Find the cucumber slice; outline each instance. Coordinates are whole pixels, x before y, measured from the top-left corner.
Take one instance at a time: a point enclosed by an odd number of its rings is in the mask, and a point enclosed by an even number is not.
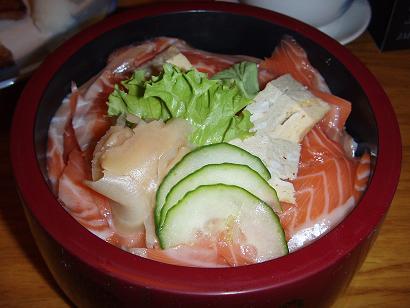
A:
[[[229,163],[224,163],[222,164],[217,164],[207,165],[196,171],[190,174],[177,183],[169,192],[167,196],[164,204],[161,210],[160,222],[159,227],[163,224],[168,210],[173,206],[188,192],[202,185],[223,184],[238,186],[248,191],[272,207],[275,212],[280,213],[282,210],[275,189],[270,186],[266,180],[262,178],[259,174],[248,166]]]
[[[283,229],[277,216],[271,207],[244,189],[236,186],[218,184],[201,186],[190,192],[168,211],[163,225],[159,232],[160,245],[164,249],[183,244],[189,245],[196,242],[198,234],[209,235],[229,230],[232,222],[236,222],[246,239],[246,244],[251,245],[256,249],[256,262],[262,262],[288,254],[288,249]]]
[[[257,172],[266,180],[270,179],[270,174],[267,168],[259,158],[236,146],[226,143],[218,143],[200,147],[185,155],[168,173],[163,180],[156,193],[155,220],[156,225],[159,226],[161,213],[161,210],[163,206],[167,195],[173,186],[186,176],[206,165],[213,164],[219,164],[227,162],[244,165],[248,166]]]

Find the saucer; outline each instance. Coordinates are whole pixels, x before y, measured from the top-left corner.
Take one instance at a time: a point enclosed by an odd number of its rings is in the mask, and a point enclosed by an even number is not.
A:
[[[367,0],[355,0],[342,16],[330,23],[321,27],[318,27],[319,30],[325,33],[338,41],[342,44],[346,44],[352,41],[362,34],[366,29],[370,21],[371,17],[371,8]]]
[[[342,44],[347,44],[355,39],[365,31],[370,21],[371,17],[371,8],[369,4],[368,0],[354,0],[344,14],[332,22],[326,25],[319,27],[315,27],[319,30],[330,36],[338,41]],[[221,1],[237,3],[241,3],[241,1],[235,0],[217,0]]]

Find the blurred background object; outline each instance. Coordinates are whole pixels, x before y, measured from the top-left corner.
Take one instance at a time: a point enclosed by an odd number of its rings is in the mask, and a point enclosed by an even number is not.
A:
[[[117,3],[118,7],[122,8],[129,7],[142,4],[145,4],[150,3],[155,1],[153,0],[118,0]]]
[[[272,10],[295,18],[316,27],[323,26],[333,21],[344,14],[346,10],[350,7],[352,0],[334,0],[330,1],[326,0],[307,0],[303,1],[297,0],[242,0],[239,2]]]
[[[372,9],[372,18],[369,27],[369,31],[380,50],[385,51],[399,49],[406,49],[410,48],[410,0],[398,0],[390,1],[370,0],[370,4]]]
[[[371,11],[370,6],[367,0],[303,0],[305,1],[295,0],[240,0],[239,2],[246,4],[260,7],[278,12],[295,18],[311,25],[337,40],[342,44],[348,44],[359,36],[366,30],[371,18]]]
[[[25,14],[27,9],[26,6],[22,0],[0,0],[0,20],[5,19],[16,20],[22,18]]]
[[[0,0],[0,89],[7,87],[13,84],[18,80],[24,78],[28,75],[39,65],[46,55],[56,47],[64,40],[84,27],[92,23],[101,19],[114,10],[116,6],[116,0]]]
[[[133,7],[138,5],[142,5],[151,3],[164,2],[191,2],[193,1],[185,0],[117,0],[117,7],[120,8],[124,8]],[[216,1],[214,0],[207,0],[210,1]],[[236,0],[234,1],[237,2]],[[201,0],[203,1],[205,0]]]

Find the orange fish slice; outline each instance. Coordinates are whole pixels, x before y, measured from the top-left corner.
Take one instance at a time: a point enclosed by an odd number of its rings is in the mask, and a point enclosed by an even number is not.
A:
[[[275,78],[288,73],[292,75],[292,77],[310,89],[318,90],[324,92],[329,92],[328,86],[321,75],[310,63],[307,55],[303,48],[290,36],[284,36],[283,38],[275,49],[271,57],[267,58],[259,64],[259,68],[266,70]]]
[[[131,250],[130,251],[141,256],[165,263],[184,266],[211,267],[218,267],[241,266],[256,263],[255,257],[256,253],[252,246],[243,244],[244,238],[242,233],[238,230],[226,230],[215,237],[206,237],[202,235],[198,235],[196,242],[189,245],[181,245],[163,250],[158,248],[157,249]]]
[[[302,142],[301,161],[298,176],[293,182],[296,193],[296,204],[283,204],[284,212],[280,215],[282,226],[284,227],[287,239],[291,239],[296,234],[301,231],[305,231],[306,241],[325,232],[341,220],[357,203],[367,184],[370,171],[370,161],[368,153],[359,160],[347,158],[340,144],[330,140],[320,128],[316,126],[306,136]]]
[[[72,86],[72,92],[68,99],[65,99],[51,121],[48,133],[47,156],[47,166],[48,174],[52,189],[56,193],[58,190],[58,181],[66,165],[68,158],[68,149],[71,149],[75,147],[77,143],[74,136],[74,138],[68,137],[73,134],[71,123],[72,115],[74,111],[78,97],[78,91],[74,84]]]
[[[83,181],[91,179],[88,165],[84,156],[79,150],[75,149],[70,153],[68,162],[60,178],[58,196],[63,203],[63,207],[80,223],[90,231],[104,239],[108,238],[112,233],[109,222],[110,217],[109,204],[109,199],[108,199],[92,190],[85,185]]]
[[[216,73],[226,69],[232,66],[233,64],[244,61],[248,61],[257,63],[261,60],[253,57],[237,55],[225,55],[212,53],[190,48],[183,48],[181,51],[184,55],[195,68],[199,71],[205,73],[210,77]]]

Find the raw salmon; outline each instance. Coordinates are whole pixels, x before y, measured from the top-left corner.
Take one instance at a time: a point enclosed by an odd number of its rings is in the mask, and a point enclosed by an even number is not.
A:
[[[78,96],[78,91],[76,86],[72,83],[72,92],[69,97],[63,100],[62,104],[52,119],[50,125],[48,133],[47,156],[47,167],[51,188],[55,194],[58,190],[58,181],[66,165],[68,158],[68,151],[77,146],[77,143],[73,134],[71,123],[72,115],[75,109]]]
[[[106,198],[87,187],[84,183],[85,180],[91,179],[90,169],[84,157],[83,153],[76,149],[70,153],[68,162],[60,178],[59,183],[58,197],[62,202],[65,209],[80,223],[90,231],[104,240],[111,236],[112,232],[109,221],[111,215],[110,210],[109,199]]]
[[[222,267],[233,266],[231,267],[253,264],[257,262],[255,248],[251,245],[244,243],[245,237],[236,225],[232,230],[225,230],[216,235],[205,235],[198,234],[196,242],[189,245],[181,245],[163,250],[158,248],[152,249],[130,249],[129,251],[140,256],[161,262],[166,263],[183,266],[208,267]]]
[[[145,248],[146,246],[146,242],[145,240],[146,236],[145,232],[140,232],[131,236],[124,236],[118,233],[119,232],[114,232],[110,237],[106,239],[106,241],[115,246],[127,251],[130,251],[134,249],[141,248]]]
[[[137,45],[133,45],[118,49],[109,56],[108,63],[105,69],[106,71],[110,71],[116,74],[132,73],[135,69],[139,68],[144,64],[158,56],[161,53],[170,47],[173,46],[181,47],[186,45],[186,43],[180,39],[164,37],[159,37],[154,39],[145,41]]]
[[[302,150],[298,176],[293,182],[295,189],[296,204],[283,204],[283,212],[280,217],[286,236],[290,241],[289,248],[294,250],[316,238],[327,231],[343,219],[352,209],[358,201],[367,184],[370,173],[370,161],[368,153],[359,160],[347,157],[341,145],[329,139],[317,125],[307,134],[302,143]]]
[[[153,260],[164,263],[182,266],[199,267],[206,267],[210,268],[219,267],[224,267],[229,266],[223,259],[219,257],[216,249],[211,247],[204,247],[178,246],[167,250],[157,249],[141,248],[131,249],[130,252],[136,255]]]
[[[329,93],[323,92],[316,90],[310,91],[316,96],[322,99],[331,105],[331,109],[325,116],[318,124],[323,130],[330,139],[337,142],[342,143],[343,136],[345,135],[345,125],[349,115],[351,111],[351,103],[341,98],[336,96]]]
[[[76,138],[81,150],[84,151],[90,146],[94,146],[99,139],[111,125],[111,120],[107,115],[107,110],[108,108],[106,102],[109,95],[112,91],[114,87],[109,84],[113,78],[109,72],[104,72],[91,86],[86,93],[79,96],[77,103],[77,107],[74,113],[72,121],[72,125],[74,132]]]
[[[324,79],[317,70],[312,66],[304,49],[291,37],[286,35],[282,39],[274,51],[271,57],[267,58],[258,65],[261,70],[266,70],[271,73],[272,79],[288,73],[292,75],[292,77],[310,89],[318,90],[324,92],[330,92],[328,87]]]
[[[355,181],[354,179],[355,196],[355,200],[359,200],[361,196],[366,189],[367,188],[369,179],[371,175],[371,158],[369,153],[367,152],[366,152],[361,156],[359,164],[356,170]]]
[[[236,55],[225,55],[214,53],[207,52],[191,48],[182,48],[181,51],[187,58],[192,65],[199,71],[208,74],[208,77],[212,77],[216,73],[232,66],[233,64],[244,61],[248,61],[258,63],[261,61],[260,59],[248,56]]]

